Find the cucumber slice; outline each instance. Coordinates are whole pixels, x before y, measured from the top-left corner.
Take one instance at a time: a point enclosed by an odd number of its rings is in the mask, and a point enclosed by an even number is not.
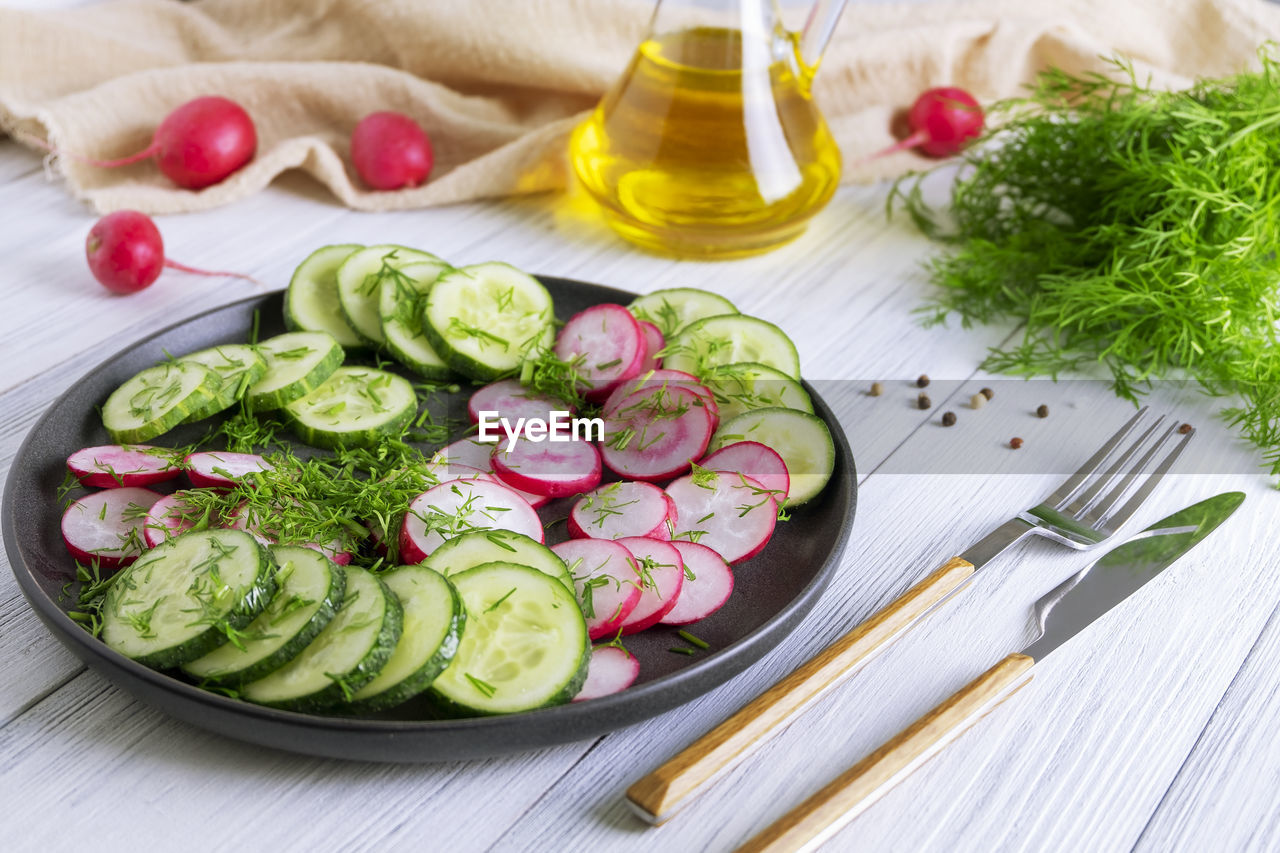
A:
[[[299,437],[308,444],[325,448],[373,446],[385,435],[398,435],[417,413],[418,401],[412,385],[404,378],[376,368],[356,367],[341,367],[336,370],[324,384],[306,396],[286,406],[283,411]]]
[[[559,580],[570,590],[574,589],[572,578],[563,560],[549,548],[525,535],[510,530],[492,529],[462,534],[450,539],[433,551],[423,564],[448,577],[486,563],[505,562],[528,566]]]
[[[777,370],[762,364],[747,362],[720,366],[705,372],[701,380],[711,392],[718,407],[720,419],[727,420],[746,411],[761,408],[792,408],[809,413],[814,412],[811,399],[800,383]]]
[[[266,608],[275,591],[276,566],[268,554],[250,535],[240,530],[220,529],[188,532],[150,550],[117,576],[106,596],[102,614],[102,638],[109,647],[145,665],[165,670],[196,659],[228,641],[228,636],[245,627]]]
[[[188,362],[167,362],[144,370],[125,382],[108,397],[102,408],[103,423],[113,441],[119,444],[143,443],[164,433],[181,423],[193,413],[207,407],[220,388],[219,376],[202,365]]]
[[[453,369],[471,378],[487,381],[513,373],[535,346],[548,343],[553,332],[554,312],[550,295],[538,280],[506,264],[491,262],[456,269],[441,276],[428,294],[423,316],[423,332],[434,348]]]
[[[267,362],[268,368],[262,379],[248,389],[249,401],[252,408],[259,411],[278,409],[304,396],[317,388],[329,378],[343,362],[344,352],[336,340],[326,332],[294,332],[273,337],[257,346]]]
[[[384,583],[397,597],[403,607],[403,631],[390,659],[375,678],[354,694],[350,712],[365,713],[395,706],[424,691],[452,661],[457,651],[465,620],[462,602],[452,584],[441,575],[423,566],[400,566],[380,576]]]
[[[364,342],[375,347],[382,347],[385,342],[379,310],[380,284],[389,271],[417,262],[425,261],[444,262],[432,254],[392,244],[383,244],[356,251],[343,261],[336,273],[338,298],[344,318]]]
[[[422,312],[426,295],[439,276],[450,267],[440,261],[423,261],[409,264],[382,277],[378,307],[387,348],[394,357],[411,370],[428,379],[446,379],[453,373],[422,333]]]
[[[323,247],[312,253],[296,268],[285,296],[284,317],[286,328],[290,331],[312,331],[329,333],[344,348],[358,348],[364,343],[345,318],[338,297],[336,270],[347,257],[364,247],[357,244],[342,244]]]
[[[279,568],[276,576],[277,592],[263,612],[243,630],[243,635],[182,666],[183,671],[193,678],[211,683],[232,686],[256,680],[279,668],[301,653],[332,619],[343,598],[346,575],[331,561],[317,551],[302,547],[277,545],[268,549]]]
[[[432,697],[444,711],[457,714],[482,715],[518,712],[567,702],[577,693],[586,677],[590,648],[586,623],[575,597],[560,581],[529,567],[497,561],[461,572],[451,578],[466,606],[468,625],[452,664],[432,683]]]
[[[694,288],[671,288],[653,291],[634,300],[628,308],[637,319],[647,321],[657,326],[667,340],[695,321],[713,316],[738,314],[738,310],[728,299],[716,293]]]
[[[754,441],[768,446],[781,456],[787,467],[791,486],[784,506],[795,506],[805,503],[819,494],[831,478],[835,462],[834,442],[826,424],[815,415],[788,408],[760,408],[736,416],[721,423],[708,448],[708,454],[737,441]]]
[[[246,394],[248,389],[265,375],[267,368],[267,360],[253,347],[246,344],[227,344],[203,350],[181,357],[178,361],[200,364],[219,376],[220,386],[206,406],[189,414],[184,422],[192,422],[212,416],[232,406]]]
[[[345,593],[342,605],[335,616],[307,647],[287,664],[260,679],[243,685],[240,696],[250,702],[299,711],[320,710],[350,699],[361,687],[373,680],[392,655],[402,630],[402,610],[398,599],[379,579],[365,570],[349,566],[339,568],[346,576]]]
[[[711,368],[729,364],[746,362],[759,363],[778,370],[792,379],[801,379],[799,355],[792,341],[774,324],[748,315],[721,315],[700,320],[690,325],[668,341],[663,351],[663,367],[687,372],[700,377]]]

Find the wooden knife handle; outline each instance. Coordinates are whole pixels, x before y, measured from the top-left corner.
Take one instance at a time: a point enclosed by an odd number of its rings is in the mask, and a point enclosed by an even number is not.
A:
[[[788,723],[812,701],[845,678],[903,632],[932,607],[965,584],[975,570],[973,564],[954,556],[858,627],[850,631],[743,708],[647,776],[634,783],[627,791],[627,799],[643,819],[656,825],[663,822],[722,771]]]
[[[1028,680],[1027,672],[1034,664],[1032,658],[1015,652],[977,678],[741,847],[737,853],[794,853],[801,850],[813,850],[901,780],[938,752],[973,723]]]

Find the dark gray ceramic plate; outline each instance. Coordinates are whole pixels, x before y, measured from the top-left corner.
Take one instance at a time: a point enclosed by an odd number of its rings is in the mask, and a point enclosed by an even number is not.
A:
[[[175,676],[148,669],[110,650],[68,618],[61,591],[75,569],[60,539],[57,488],[63,478],[66,457],[78,448],[110,442],[95,410],[119,383],[170,353],[180,354],[221,343],[246,341],[257,310],[263,337],[282,332],[282,299],[279,293],[236,303],[167,328],[126,349],[91,371],[54,402],[26,439],[13,464],[0,511],[7,554],[22,591],[53,634],[87,664],[137,698],[187,722],[233,738],[301,753],[361,760],[408,762],[478,758],[586,739],[660,714],[706,693],[754,663],[796,628],[827,586],[852,526],[856,495],[854,464],[844,434],[829,408],[809,386],[817,413],[826,421],[835,439],[836,465],[833,480],[817,500],[795,511],[760,555],[737,568],[737,588],[726,606],[692,628],[711,645],[711,651],[693,657],[669,653],[670,646],[681,645],[674,628],[658,627],[627,638],[627,646],[641,661],[641,677],[629,690],[605,698],[504,717],[447,720],[431,719],[425,703],[411,702],[381,716],[361,718],[327,717],[267,709],[200,690]],[[635,295],[603,286],[543,277],[562,319],[598,302],[628,303]],[[204,428],[188,427],[163,438],[178,443],[194,439]],[[545,520],[567,514],[564,502],[543,509]],[[448,404],[451,409],[464,412],[465,391]]]

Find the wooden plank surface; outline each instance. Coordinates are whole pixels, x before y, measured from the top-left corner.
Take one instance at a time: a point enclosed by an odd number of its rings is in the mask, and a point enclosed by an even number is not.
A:
[[[646,830],[619,803],[626,787],[990,527],[1035,501],[1132,410],[1096,383],[1015,383],[975,373],[984,351],[1013,329],[922,329],[911,312],[928,294],[918,265],[930,244],[882,215],[884,187],[845,188],[804,238],[772,255],[730,263],[687,263],[643,254],[621,244],[566,199],[544,197],[383,216],[345,212],[303,178],[289,178],[233,208],[160,220],[170,255],[189,264],[239,269],[280,288],[308,251],[330,242],[403,242],[464,263],[499,258],[531,270],[642,291],[681,285],[709,287],[785,328],[798,343],[804,366],[849,433],[862,480],[857,524],[834,584],[799,630],[746,673],[682,708],[594,741],[488,762],[392,767],[318,760],[239,745],[164,718],[83,669],[34,619],[8,571],[0,570],[0,795],[0,831],[27,850],[136,845],[141,831],[160,847],[344,846],[360,849],[429,845],[434,849],[726,850],[744,841],[1028,637],[1030,603],[1090,557],[1034,541],[978,574],[970,589],[808,713],[667,826]],[[1266,627],[1280,599],[1280,544],[1268,533],[1277,498],[1244,449],[1209,427],[1196,455],[1135,521],[1147,524],[1181,505],[1231,487],[1251,495],[1230,526],[1134,599],[1037,667],[1035,681],[836,837],[831,849],[904,850],[1077,849],[1220,849],[1214,827],[1230,817],[1233,847],[1275,839],[1275,780],[1280,754],[1273,726],[1280,628]],[[82,242],[93,217],[42,176],[38,158],[0,143],[0,335],[7,370],[0,377],[0,465],[5,470],[43,407],[93,364],[150,330],[254,292],[245,283],[169,275],[145,293],[121,300],[99,291],[83,266]],[[1211,426],[1208,402],[1170,386],[1158,392],[1180,418]],[[913,378],[931,375],[931,409],[918,409]],[[968,397],[988,383],[998,391],[990,406],[969,410]],[[1030,416],[1039,401],[1052,406],[1049,420]],[[944,409],[959,415],[955,428],[938,425]],[[881,398],[864,393],[873,379],[885,383]],[[1027,439],[1021,452],[1006,447],[1013,434]]]

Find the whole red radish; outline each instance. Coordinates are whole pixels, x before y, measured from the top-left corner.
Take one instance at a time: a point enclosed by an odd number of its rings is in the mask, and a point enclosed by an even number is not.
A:
[[[432,168],[434,159],[430,140],[420,126],[409,117],[396,112],[384,111],[373,113],[365,117],[356,125],[351,138],[351,158],[357,173],[371,187],[378,190],[393,190],[420,185],[425,182]]]
[[[257,283],[252,277],[237,273],[208,271],[194,268],[165,259],[162,236],[153,221],[143,213],[123,209],[104,216],[91,228],[86,239],[86,255],[91,272],[104,287],[115,293],[130,294],[150,286],[157,278],[164,267],[199,275],[237,277]]]
[[[956,87],[938,87],[926,90],[914,102],[907,115],[907,122],[911,132],[905,139],[867,158],[871,159],[911,148],[918,148],[922,154],[932,157],[945,157],[957,154],[972,140],[980,136],[984,126],[984,113],[975,98],[964,90]]]
[[[103,160],[60,151],[40,140],[30,140],[35,144],[83,163],[104,168],[124,166],[155,156],[159,169],[178,186],[188,189],[199,189],[221,182],[251,160],[256,150],[257,140],[255,127],[249,114],[234,101],[221,96],[204,96],[185,103],[168,114],[156,128],[151,144],[135,154],[123,158]]]

